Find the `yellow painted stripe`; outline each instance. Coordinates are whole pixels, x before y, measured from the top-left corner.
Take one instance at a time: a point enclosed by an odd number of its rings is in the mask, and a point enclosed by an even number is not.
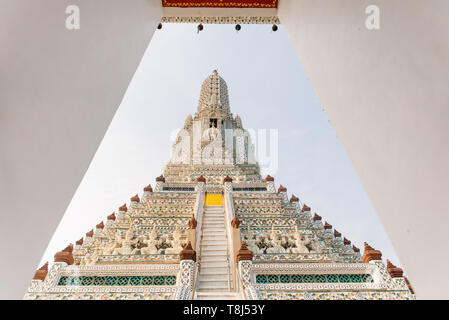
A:
[[[223,205],[223,198],[221,194],[207,194],[206,199],[206,205],[213,206],[219,206]]]

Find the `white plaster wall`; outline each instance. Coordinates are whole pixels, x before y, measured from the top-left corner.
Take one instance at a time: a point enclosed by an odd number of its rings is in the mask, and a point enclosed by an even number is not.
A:
[[[0,0],[0,206],[0,298],[21,299],[41,257],[87,168],[119,104],[162,15],[161,0],[53,0],[37,1],[15,0]],[[81,30],[70,31],[65,28],[65,7],[70,4],[78,5],[81,12]]]
[[[407,274],[419,298],[448,298],[449,278],[445,271],[449,269],[449,250],[447,246],[447,229],[449,225],[449,124],[449,1],[443,0],[422,1],[418,0],[341,0],[337,1],[319,0],[280,0],[278,15],[294,47],[308,77],[384,226]],[[370,3],[380,7],[380,30],[370,31],[365,28],[365,9]]]

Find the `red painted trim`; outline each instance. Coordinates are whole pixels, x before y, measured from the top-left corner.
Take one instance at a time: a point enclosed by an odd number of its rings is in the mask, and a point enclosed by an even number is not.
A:
[[[278,0],[239,0],[241,1],[233,0],[192,0],[188,1],[170,0],[162,0],[162,6],[165,7],[220,7],[224,8],[228,7],[235,8],[277,8],[278,4]]]

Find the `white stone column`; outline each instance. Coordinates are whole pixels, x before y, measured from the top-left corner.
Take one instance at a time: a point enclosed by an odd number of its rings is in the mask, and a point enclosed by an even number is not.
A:
[[[178,276],[178,288],[174,295],[174,300],[188,300],[193,292],[194,288],[195,266],[195,261],[191,260],[181,260],[180,265],[180,270]]]
[[[243,291],[246,297],[246,299],[251,300],[260,300],[261,296],[257,289],[254,287],[254,283],[252,277],[253,276],[251,270],[252,265],[252,261],[248,260],[241,260],[243,261],[239,261],[238,266],[241,288]]]

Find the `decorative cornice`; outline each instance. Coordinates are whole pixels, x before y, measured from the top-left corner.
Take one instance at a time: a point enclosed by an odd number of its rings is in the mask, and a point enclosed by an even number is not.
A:
[[[274,16],[244,16],[222,17],[218,16],[212,17],[197,17],[175,16],[166,16],[161,19],[161,23],[177,23],[214,24],[229,24],[233,25],[238,24],[264,24],[271,25],[275,24],[277,25],[281,23],[278,17]]]
[[[391,277],[394,278],[399,278],[403,276],[403,271],[402,269],[397,267],[391,263],[391,261],[387,259],[387,270]]]
[[[292,194],[291,199],[290,197],[290,202],[299,202],[299,198]]]
[[[93,228],[92,230],[86,233],[86,237],[93,237],[94,232]]]
[[[183,248],[180,252],[180,260],[191,260],[196,261],[196,254],[195,250],[193,250],[191,243],[191,241],[189,241],[185,248]]]
[[[354,252],[360,252],[360,249],[353,245],[352,248]]]
[[[144,192],[153,192],[153,190],[151,184],[147,185],[149,186],[144,187]]]
[[[137,193],[136,195],[130,198],[131,202],[136,202],[140,203],[140,199]]]
[[[82,245],[84,241],[84,239],[82,238],[76,241],[76,245]]]
[[[100,264],[92,265],[82,265],[78,266],[74,265],[67,266],[62,270],[61,274],[65,276],[89,276],[96,275],[100,276],[112,274],[117,275],[152,275],[175,274],[180,270],[179,262],[173,262],[175,263],[161,264],[116,264],[98,265]]]
[[[239,250],[237,253],[237,262],[242,261],[252,261],[253,257],[253,252],[247,248],[246,242],[242,242]]]
[[[283,192],[287,192],[287,188],[286,188],[281,184],[278,189],[278,193]]]
[[[316,213],[314,213],[313,220],[314,221],[321,221],[322,219],[322,217]]]
[[[194,216],[194,213],[192,213],[192,216],[190,220],[189,218],[189,228],[192,229],[196,229],[197,225],[197,221]]]
[[[240,220],[237,217],[237,215],[234,215],[234,217],[231,222],[231,226],[235,229],[238,229],[240,224]]]
[[[362,261],[364,262],[368,262],[372,260],[381,260],[382,253],[378,250],[376,250],[370,246],[365,242],[364,245],[364,252],[362,257]]]
[[[304,204],[301,210],[302,212],[306,212],[311,210],[310,206],[309,208],[306,204]]]
[[[366,263],[351,263],[333,262],[329,263],[313,262],[309,262],[299,263],[295,262],[275,263],[270,264],[266,263],[259,263],[255,262],[252,266],[253,273],[257,274],[284,273],[288,274],[307,273],[316,273],[320,274],[331,273],[342,273],[346,272],[353,273],[366,273],[371,274],[378,268],[374,265]]]
[[[73,253],[73,246],[71,243],[70,245],[65,248],[65,249],[61,251],[56,253],[54,257],[54,261],[57,262],[64,262],[68,264],[68,265],[72,265],[74,262]]]
[[[109,220],[111,220],[115,221],[116,219],[115,213],[114,211],[111,215],[107,216],[108,221]]]
[[[231,177],[227,176],[223,179],[223,183],[230,182],[231,182],[232,184],[233,180]]]
[[[351,243],[351,241],[344,237],[343,240],[344,245],[350,245]]]
[[[330,224],[326,221],[325,220],[324,227],[323,225],[324,229],[328,230],[332,229],[332,225]]]
[[[196,181],[197,183],[202,182],[206,184],[206,178],[202,175],[196,179]]]
[[[273,182],[274,181],[274,177],[273,177],[269,175],[267,175],[264,180],[264,182]]]
[[[37,270],[33,278],[33,280],[40,280],[44,281],[48,273],[48,262],[46,262],[42,267]]]
[[[335,237],[341,237],[341,233],[339,232],[335,229],[334,230],[334,234],[333,232],[334,236]]]
[[[156,177],[156,182],[161,182],[165,183],[165,177],[161,174],[160,176]]]
[[[119,206],[119,211],[126,212],[128,211],[126,204],[125,202],[125,204],[120,207]]]
[[[96,228],[99,229],[103,229],[104,228],[104,224],[102,220],[100,223],[96,225]]]

